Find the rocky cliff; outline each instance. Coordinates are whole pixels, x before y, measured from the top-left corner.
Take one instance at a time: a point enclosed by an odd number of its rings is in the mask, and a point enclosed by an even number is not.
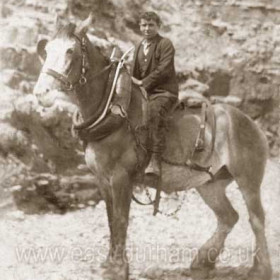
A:
[[[83,163],[82,148],[78,140],[73,138],[70,133],[71,123],[71,115],[74,109],[72,105],[61,101],[48,111],[41,108],[31,93],[41,67],[35,51],[37,41],[40,37],[49,35],[52,31],[55,14],[59,14],[77,22],[86,17],[91,10],[97,19],[89,32],[104,51],[110,51],[113,45],[117,45],[124,51],[139,40],[138,22],[139,14],[145,10],[155,10],[161,16],[163,23],[161,33],[173,40],[176,50],[176,67],[181,90],[195,89],[190,81],[198,81],[206,90],[206,95],[215,102],[227,102],[235,104],[248,114],[265,130],[270,146],[271,156],[280,157],[280,92],[280,4],[278,0],[176,0],[172,1],[118,0],[49,0],[44,2],[37,0],[8,0],[0,4],[0,79],[1,96],[0,115],[0,150],[3,156],[14,155],[22,162],[30,172],[54,172],[65,173]]]

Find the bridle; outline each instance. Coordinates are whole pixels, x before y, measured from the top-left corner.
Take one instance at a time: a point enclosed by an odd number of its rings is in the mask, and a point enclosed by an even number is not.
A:
[[[88,82],[88,78],[86,78],[87,66],[86,60],[87,58],[87,52],[86,41],[85,37],[80,38],[79,36],[74,34],[74,37],[80,42],[81,46],[81,50],[82,54],[81,55],[82,59],[82,63],[81,72],[79,77],[76,82],[71,82],[68,77],[67,75],[58,72],[52,69],[48,68],[42,72],[51,76],[57,80],[60,81],[63,86],[63,89],[67,91],[73,91],[78,85],[83,86]],[[109,65],[105,66],[102,70],[97,73],[95,73],[89,78],[93,79],[102,74],[111,68],[112,64],[110,63]],[[69,72],[70,74],[71,70],[71,68]]]
[[[69,80],[67,76],[49,68],[42,72],[51,76],[59,81],[63,84],[66,91],[75,91],[78,85],[84,86],[88,81],[93,79],[110,70],[109,76],[105,90],[107,98],[106,99],[104,105],[100,114],[96,120],[96,115],[91,116],[88,120],[84,121],[82,124],[74,125],[74,129],[91,129],[95,127],[105,118],[111,104],[114,94],[116,85],[120,72],[123,67],[124,61],[127,55],[134,47],[130,49],[124,53],[120,60],[113,60],[112,57],[114,49],[110,59],[112,61],[101,70],[96,73],[93,73],[90,77],[86,78],[87,65],[86,61],[87,57],[86,36],[81,38],[74,33],[74,37],[79,41],[81,45],[82,67],[79,79],[73,83]],[[75,113],[74,115],[73,122],[75,119]]]

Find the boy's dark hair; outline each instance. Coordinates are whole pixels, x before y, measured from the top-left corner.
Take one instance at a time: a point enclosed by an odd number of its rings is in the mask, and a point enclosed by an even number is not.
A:
[[[139,19],[141,20],[142,19],[149,20],[147,21],[151,20],[155,21],[159,27],[161,25],[161,21],[160,17],[154,12],[150,11],[149,12],[145,12],[141,14]]]

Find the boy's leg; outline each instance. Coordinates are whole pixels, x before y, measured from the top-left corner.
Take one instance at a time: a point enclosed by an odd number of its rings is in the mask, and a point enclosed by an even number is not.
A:
[[[145,174],[154,175],[159,177],[161,174],[161,155],[163,150],[165,146],[165,132],[164,134],[165,126],[165,121],[168,114],[176,101],[176,100],[170,98],[164,97],[159,97],[150,101],[149,106],[149,117],[148,121],[150,142],[151,142],[149,149],[151,154],[150,162],[145,170]]]

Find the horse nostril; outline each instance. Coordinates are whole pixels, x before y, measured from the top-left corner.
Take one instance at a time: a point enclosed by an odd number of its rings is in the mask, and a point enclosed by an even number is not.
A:
[[[49,93],[50,91],[51,90],[47,88],[46,91],[46,93]]]

